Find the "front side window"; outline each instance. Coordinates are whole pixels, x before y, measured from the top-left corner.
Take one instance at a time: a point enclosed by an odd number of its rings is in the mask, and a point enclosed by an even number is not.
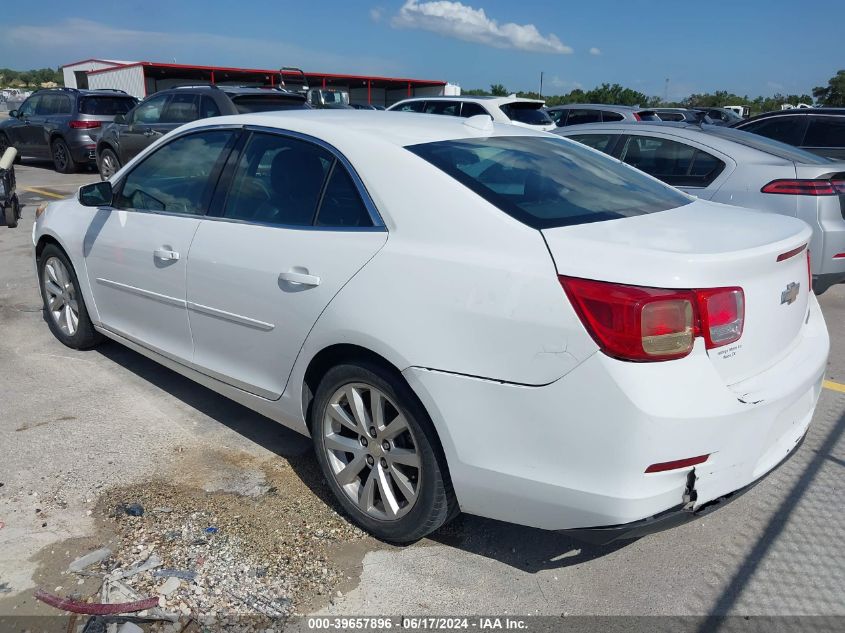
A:
[[[787,144],[796,146],[801,144],[803,135],[804,126],[806,119],[802,117],[777,116],[750,123],[741,127],[742,130],[764,136]]]
[[[609,154],[618,135],[602,133],[600,134],[588,134],[574,135],[568,137],[592,148]]]
[[[682,206],[691,203],[691,198],[619,162],[580,145],[560,139],[532,137],[503,136],[490,138],[453,140],[407,146],[407,149],[441,170],[499,209],[531,227],[539,229],[575,225],[642,215]]]
[[[157,149],[132,170],[119,186],[114,205],[116,208],[195,215],[205,214],[213,185],[212,173],[216,172],[225,157],[224,152],[233,138],[234,132],[230,130],[214,130],[183,136]]]
[[[161,95],[152,98],[139,105],[135,111],[133,118],[135,123],[144,124],[156,124],[160,122],[165,105],[169,96],[167,95]]]
[[[313,224],[326,178],[335,158],[325,149],[304,141],[277,135],[256,133],[252,135],[241,155],[223,211],[223,216],[232,219],[287,226],[309,226]]]
[[[40,96],[33,96],[26,100],[21,106],[18,110],[18,115],[25,117],[29,117],[34,116],[37,108],[42,97]]]
[[[404,103],[393,109],[401,112],[412,112],[423,113],[425,106],[426,101],[412,101],[410,102]]]
[[[626,141],[621,158],[626,163],[674,186],[704,187],[711,183],[725,167],[724,163],[716,157],[694,147],[673,140],[648,136],[631,136]]]

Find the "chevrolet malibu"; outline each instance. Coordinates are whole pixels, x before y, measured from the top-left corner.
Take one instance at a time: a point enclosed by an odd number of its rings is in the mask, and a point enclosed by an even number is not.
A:
[[[576,530],[603,541],[640,535],[707,513],[757,481],[792,453],[806,432],[819,395],[830,341],[808,278],[809,226],[794,218],[748,211],[695,199],[580,143],[475,116],[465,119],[398,113],[305,111],[243,115],[193,122],[165,136],[106,181],[83,186],[77,197],[40,208],[32,239],[47,323],[58,340],[77,350],[94,347],[107,336],[313,439],[317,459],[338,502],[356,523],[382,539],[403,544],[435,530],[461,511],[550,530]]]

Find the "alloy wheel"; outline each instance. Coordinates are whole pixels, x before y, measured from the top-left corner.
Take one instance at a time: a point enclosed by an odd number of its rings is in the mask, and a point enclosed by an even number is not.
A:
[[[325,412],[322,425],[323,443],[329,467],[336,483],[359,509],[371,518],[386,521],[396,520],[408,513],[417,501],[422,477],[419,446],[402,412],[386,394],[373,386],[365,383],[352,383],[343,386],[332,395]]]
[[[71,337],[75,335],[79,326],[79,306],[76,294],[76,290],[68,270],[62,261],[56,257],[50,257],[45,263],[43,271],[43,285],[47,299],[46,305],[47,309],[55,323],[65,335]]]
[[[53,156],[55,165],[60,172],[64,172],[67,167],[68,161],[67,151],[63,143],[60,142],[56,142],[53,147]]]
[[[118,171],[117,159],[111,152],[107,151],[102,154],[101,161],[100,172],[103,179],[108,179]]]

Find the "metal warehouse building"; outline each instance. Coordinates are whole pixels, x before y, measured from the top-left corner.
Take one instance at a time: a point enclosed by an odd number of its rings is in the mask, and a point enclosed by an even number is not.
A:
[[[134,62],[94,59],[89,59],[62,66],[65,86],[95,89],[119,89],[139,98],[143,98],[158,91],[182,85],[278,85],[280,70],[219,67],[147,62]],[[343,74],[305,72],[309,86],[335,88],[347,90],[353,103],[372,104],[386,106],[411,96],[458,95],[461,88],[444,81]],[[284,72],[294,78],[299,74]]]

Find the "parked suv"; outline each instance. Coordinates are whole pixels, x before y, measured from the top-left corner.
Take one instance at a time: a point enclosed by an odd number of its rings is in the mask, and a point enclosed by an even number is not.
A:
[[[636,107],[619,105],[587,104],[568,104],[552,107],[547,109],[548,114],[552,119],[557,127],[561,127],[581,124],[607,122],[636,121],[659,122],[660,119],[653,110]]]
[[[278,110],[310,108],[305,95],[288,90],[233,86],[203,86],[179,87],[158,92],[150,96],[125,115],[115,117],[114,122],[105,127],[96,147],[96,161],[101,177],[106,180],[132,158],[163,135],[188,122],[209,117]]]
[[[19,156],[52,159],[56,170],[61,173],[70,173],[85,165],[93,165],[95,160],[96,136],[102,126],[113,120],[116,115],[124,114],[137,104],[137,99],[119,90],[81,90],[73,88],[57,88],[36,91],[16,109],[11,111],[7,120],[0,122],[0,154],[10,145],[17,148]]]
[[[845,160],[845,108],[795,108],[791,110],[768,112],[737,123],[732,127],[764,136],[793,145],[822,156],[836,160]]]
[[[496,122],[507,123],[544,131],[555,130],[555,125],[543,109],[544,101],[522,98],[512,95],[508,97],[435,97],[406,99],[391,106],[388,110],[393,111],[459,116],[467,118],[478,115],[488,115]]]

